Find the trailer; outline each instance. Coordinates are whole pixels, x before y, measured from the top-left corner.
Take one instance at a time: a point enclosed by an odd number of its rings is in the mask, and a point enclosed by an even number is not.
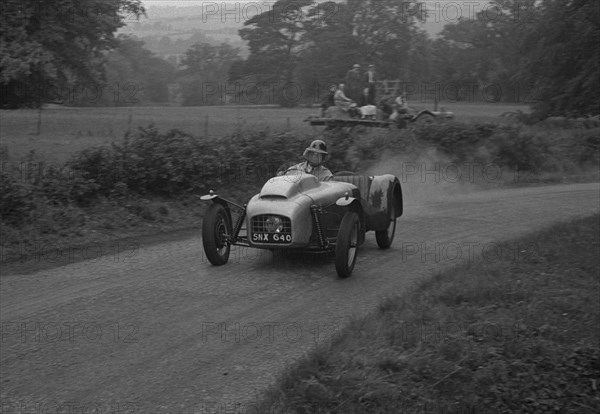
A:
[[[325,127],[324,130],[332,130],[346,128],[352,129],[358,126],[382,128],[387,128],[394,123],[390,121],[353,118],[331,118],[315,116],[310,116],[303,121],[308,122],[311,126],[320,127]]]
[[[334,117],[310,116],[304,120],[314,127],[325,127],[324,130],[327,131],[346,128],[348,133],[357,127],[388,128],[394,125],[399,128],[405,128],[409,123],[424,124],[429,124],[444,119],[450,119],[454,118],[454,113],[447,111],[436,111],[422,110],[414,114],[398,114],[398,118],[395,121],[387,120],[362,118],[342,117],[338,116]]]

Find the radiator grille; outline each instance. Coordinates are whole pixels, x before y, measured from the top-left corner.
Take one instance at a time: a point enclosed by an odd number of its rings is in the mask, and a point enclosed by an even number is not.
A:
[[[273,230],[273,218],[277,218],[281,220],[282,224],[282,230],[278,233],[285,234],[291,234],[291,220],[287,217],[276,215],[257,215],[252,218],[251,225],[251,231],[254,233],[276,233]]]

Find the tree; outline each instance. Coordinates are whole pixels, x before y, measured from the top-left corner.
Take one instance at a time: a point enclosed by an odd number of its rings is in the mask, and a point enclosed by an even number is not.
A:
[[[441,33],[441,38],[434,43],[434,66],[438,81],[444,84],[449,89],[459,96],[446,96],[451,99],[480,99],[488,101],[518,101],[519,80],[517,75],[524,55],[522,48],[522,27],[518,20],[524,16],[515,7],[525,2],[508,0],[501,0],[490,4],[486,8],[480,11],[472,18],[462,18],[456,23],[446,25]]]
[[[354,30],[352,25],[353,13],[346,3],[325,2],[314,6],[307,12],[306,33],[303,40],[306,44],[298,64],[298,80],[302,87],[303,94],[307,97],[315,97],[318,101],[320,95],[327,92],[329,85],[340,83],[344,80],[346,73],[353,64],[362,61],[362,47],[358,38],[354,36]]]
[[[600,114],[600,100],[597,95],[600,88],[600,51],[598,47],[600,43],[600,7],[598,2],[583,0],[572,0],[568,1],[546,0],[538,5],[536,10],[537,18],[532,22],[523,25],[523,48],[527,55],[519,76],[532,87],[531,99],[535,100],[533,107],[541,117],[552,115],[582,116]]]
[[[295,71],[299,61],[300,53],[305,46],[303,36],[306,32],[305,21],[303,9],[312,4],[312,0],[279,0],[274,3],[272,8],[247,20],[244,24],[244,28],[239,30],[240,37],[248,43],[250,54],[246,62],[244,71],[247,77],[251,77],[254,82],[275,85],[275,93],[279,103],[286,105],[292,105],[296,103],[284,98],[281,92],[287,85],[295,81]]]
[[[183,72],[189,74],[199,74],[208,81],[217,81],[225,77],[231,65],[239,56],[239,49],[233,47],[227,43],[223,43],[217,46],[213,46],[207,43],[193,44],[186,52],[181,62],[183,68]]]
[[[303,38],[305,46],[301,53],[299,76],[303,91],[308,91],[307,95],[316,96],[327,91],[327,85],[341,82],[345,77],[346,72],[356,63],[364,65],[375,63],[379,79],[400,79],[406,82],[411,81],[413,77],[421,76],[423,71],[421,67],[417,67],[428,51],[420,49],[427,44],[426,35],[417,29],[416,22],[422,19],[423,15],[418,12],[419,2],[400,2],[393,0],[349,0],[345,2],[333,2],[317,3],[309,11],[305,25],[306,33]]]
[[[145,12],[140,0],[57,0],[49,1],[27,0],[5,0],[1,3],[0,20],[0,82],[2,89],[0,103],[1,107],[39,106],[48,98],[65,88],[71,88],[77,84],[97,85],[103,81],[102,61],[105,52],[116,46],[114,32],[125,24],[125,20],[138,17]]]
[[[180,88],[183,92],[183,105],[211,105],[224,103],[226,98],[224,93],[228,75],[233,64],[239,60],[239,50],[226,43],[214,47],[206,42],[194,45],[188,49],[181,62],[181,69],[179,81]]]
[[[444,82],[455,82],[466,85],[476,85],[482,88],[481,98],[488,99],[530,102],[539,119],[551,115],[566,115],[579,116],[600,113],[600,103],[596,93],[600,86],[600,50],[597,46],[600,42],[600,8],[598,3],[581,0],[561,1],[557,0],[529,1],[515,0],[497,0],[491,4],[496,11],[490,13],[491,8],[478,13],[475,19],[460,21],[456,24],[446,25],[439,40],[434,43],[434,67],[437,77]]]
[[[108,93],[104,93],[100,102],[93,104],[116,105],[124,105],[143,102],[162,103],[169,101],[169,93],[168,86],[174,76],[175,68],[168,62],[158,57],[144,47],[144,42],[121,34],[118,38],[119,42],[116,48],[107,54],[105,74]]]
[[[354,35],[358,40],[361,46],[361,57],[366,61],[377,65],[380,76],[393,79],[410,80],[410,53],[414,38],[419,32],[415,23],[424,19],[424,13],[420,12],[422,3],[415,1],[379,0],[348,0],[348,9],[352,16],[352,24]]]

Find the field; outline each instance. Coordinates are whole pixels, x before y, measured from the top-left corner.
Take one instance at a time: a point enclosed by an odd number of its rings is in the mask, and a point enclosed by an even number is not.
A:
[[[119,107],[85,108],[53,107],[44,109],[41,113],[40,134],[36,134],[39,112],[35,110],[0,111],[0,138],[12,159],[20,159],[33,149],[38,156],[48,161],[61,162],[67,159],[70,154],[91,146],[102,145],[121,140],[128,129],[133,129],[153,123],[162,131],[176,128],[198,136],[221,137],[239,130],[270,128],[276,130],[291,129],[300,133],[315,134],[319,132],[303,121],[308,115],[319,113],[319,108],[286,108],[258,106],[232,106],[208,107]],[[505,112],[519,110],[526,111],[527,107],[523,105],[460,103],[441,104],[448,110],[454,112],[458,121],[501,122],[500,115]],[[431,104],[414,105],[415,109],[433,108]]]

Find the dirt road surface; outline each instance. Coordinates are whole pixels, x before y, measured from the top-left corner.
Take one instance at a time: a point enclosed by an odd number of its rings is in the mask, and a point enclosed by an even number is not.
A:
[[[1,383],[2,412],[108,412],[173,413],[258,412],[248,401],[273,381],[283,368],[317,345],[332,340],[349,318],[375,310],[383,298],[402,293],[413,283],[428,277],[434,272],[465,260],[498,260],[499,255],[508,255],[516,261],[524,254],[535,254],[535,246],[513,246],[501,250],[496,243],[565,219],[592,214],[599,210],[599,185],[593,183],[448,194],[439,200],[407,196],[405,215],[399,219],[396,238],[390,251],[378,250],[372,233],[361,250],[352,278],[337,279],[332,257],[305,256],[284,259],[259,250],[235,249],[227,266],[212,267],[203,256],[200,237],[141,248],[116,245],[106,256],[26,275],[8,274],[1,277]],[[39,260],[52,260],[55,253],[41,250]],[[96,251],[71,253],[96,257]]]

